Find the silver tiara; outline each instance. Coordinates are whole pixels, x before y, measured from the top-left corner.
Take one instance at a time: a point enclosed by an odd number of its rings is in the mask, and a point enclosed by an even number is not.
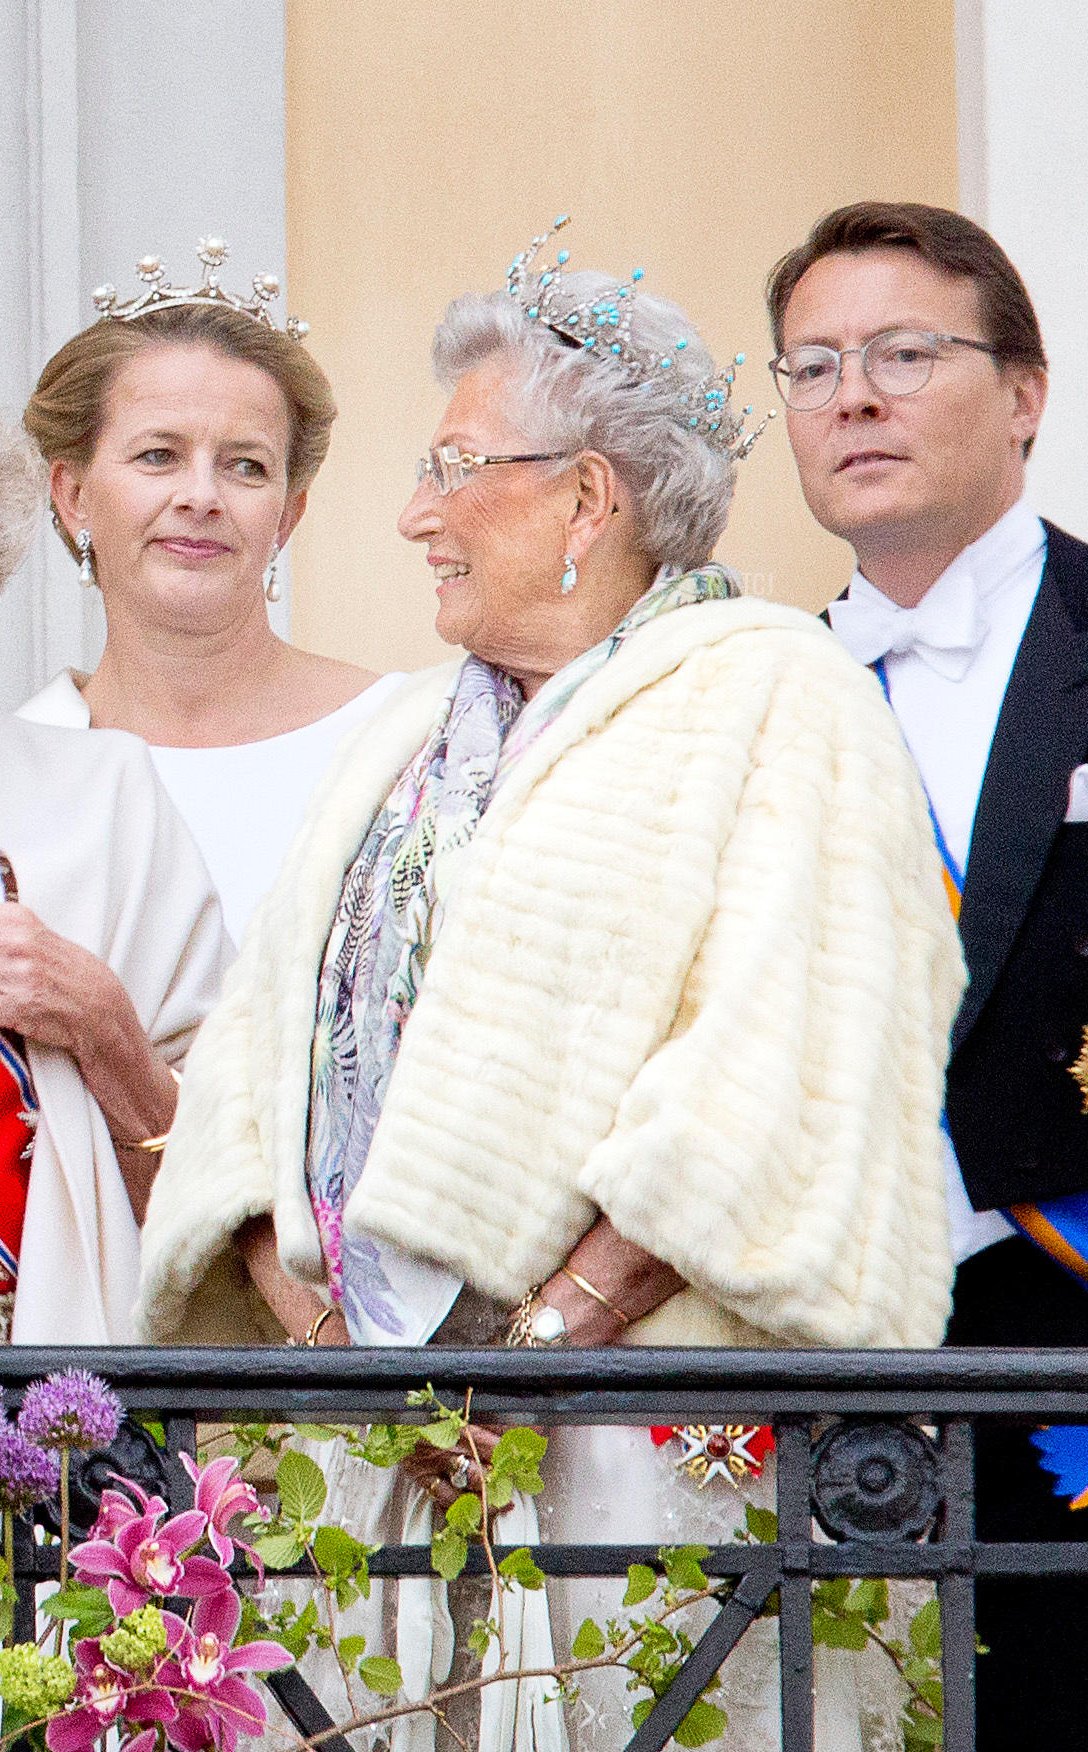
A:
[[[108,283],[96,288],[91,297],[103,320],[130,322],[152,311],[191,305],[201,305],[231,309],[271,329],[279,329],[268,309],[270,301],[280,294],[280,281],[274,274],[254,276],[251,297],[230,293],[220,283],[219,271],[230,254],[227,242],[215,236],[199,239],[197,254],[203,270],[200,284],[195,287],[173,286],[166,278],[165,268],[160,257],[148,254],[136,264],[136,272],[146,288],[127,302],[120,302],[115,286]],[[309,331],[308,322],[294,316],[288,317],[283,330],[293,339],[301,341]]]
[[[634,268],[629,279],[598,299],[577,303],[567,290],[564,272],[570,251],[560,248],[554,264],[537,269],[535,263],[548,241],[569,223],[569,215],[561,214],[547,232],[534,237],[527,248],[514,258],[507,272],[507,292],[518,301],[527,320],[543,324],[564,341],[606,360],[615,360],[633,382],[648,384],[659,381],[676,365],[676,357],[688,347],[688,338],[678,336],[670,352],[649,352],[631,339],[632,318],[644,269]],[[737,461],[745,458],[774,413],[770,412],[757,428],[746,433],[744,422],[753,409],[747,406],[738,417],[730,407],[736,367],[744,363],[745,354],[739,352],[727,368],[705,376],[694,384],[685,384],[678,374],[674,416],[678,423]]]

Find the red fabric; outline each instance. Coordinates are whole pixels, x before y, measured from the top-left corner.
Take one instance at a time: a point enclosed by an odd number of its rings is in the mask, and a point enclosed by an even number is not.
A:
[[[30,1177],[30,1158],[36,1103],[22,1040],[0,1030],[0,1295],[14,1290]]]

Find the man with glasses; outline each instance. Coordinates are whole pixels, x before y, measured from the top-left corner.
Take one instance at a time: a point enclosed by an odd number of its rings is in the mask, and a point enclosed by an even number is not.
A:
[[[1023,499],[1025,464],[1045,405],[1048,370],[1037,320],[1022,279],[992,237],[954,212],[914,204],[862,203],[829,214],[771,272],[767,295],[777,356],[771,361],[804,494],[818,522],[853,545],[857,566],[848,592],[828,609],[833,631],[881,680],[924,781],[971,979],[952,1039],[947,1098],[949,1211],[958,1266],[949,1344],[1063,1346],[1088,1344],[1088,1288],[1027,1235],[1043,1236],[1035,1205],[1088,1189],[1088,808],[1080,793],[1088,759],[1088,546],[1037,518]],[[992,1651],[978,1662],[979,1747],[1079,1745],[1088,1734],[1088,1582],[980,1584],[978,1632]],[[982,1538],[1087,1538],[1088,1525],[1054,1496],[1025,1430],[979,1438],[978,1529]]]

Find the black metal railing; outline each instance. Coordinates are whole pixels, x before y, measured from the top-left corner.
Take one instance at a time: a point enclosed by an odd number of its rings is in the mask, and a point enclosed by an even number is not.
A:
[[[791,1752],[813,1752],[812,1585],[823,1577],[928,1578],[935,1582],[941,1611],[945,1752],[974,1752],[975,1578],[1088,1574],[1088,1542],[980,1542],[974,1527],[974,1433],[984,1423],[1088,1423],[1088,1368],[1078,1351],[734,1352],[626,1348],[606,1351],[182,1349],[41,1350],[18,1346],[0,1353],[0,1380],[12,1404],[29,1381],[72,1362],[108,1378],[131,1413],[163,1420],[167,1441],[163,1452],[126,1424],[121,1449],[82,1470],[86,1516],[110,1470],[128,1471],[165,1495],[174,1510],[191,1503],[192,1486],[177,1454],[195,1451],[197,1423],[241,1420],[350,1423],[409,1420],[404,1395],[429,1383],[447,1403],[473,1388],[473,1415],[485,1422],[541,1425],[773,1423],[777,1448],[777,1539],[772,1543],[715,1545],[702,1565],[709,1578],[735,1581],[668,1691],[627,1742],[626,1752],[659,1752],[775,1592],[778,1597],[783,1745]],[[632,1562],[658,1566],[657,1549],[634,1545],[541,1545],[532,1551],[538,1566],[550,1577],[623,1576]],[[21,1525],[16,1545],[17,1634],[33,1634],[35,1584],[57,1573],[56,1546],[36,1542],[29,1525]],[[298,1730],[313,1735],[334,1725],[297,1671],[267,1681]],[[388,1546],[372,1558],[371,1573],[392,1578],[431,1574],[429,1546]],[[468,1574],[484,1574],[484,1553],[469,1553]],[[334,1752],[348,1746],[342,1737],[323,1741]]]

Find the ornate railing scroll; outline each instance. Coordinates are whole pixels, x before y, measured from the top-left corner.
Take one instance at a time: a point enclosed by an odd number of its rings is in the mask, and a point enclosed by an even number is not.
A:
[[[1088,1541],[982,1543],[974,1531],[973,1435],[985,1421],[1088,1423],[1088,1372],[1081,1352],[717,1352],[705,1350],[516,1351],[116,1349],[65,1351],[15,1347],[0,1354],[0,1380],[12,1404],[30,1380],[73,1363],[106,1377],[132,1413],[162,1420],[166,1449],[126,1423],[117,1454],[87,1457],[73,1478],[74,1516],[87,1524],[109,1470],[124,1471],[180,1508],[191,1502],[192,1487],[177,1454],[194,1449],[197,1423],[262,1419],[312,1423],[406,1422],[405,1394],[432,1383],[441,1398],[456,1399],[472,1386],[474,1416],[504,1424],[667,1424],[748,1420],[774,1424],[777,1446],[778,1538],[772,1543],[715,1545],[702,1565],[708,1577],[737,1580],[673,1683],[628,1741],[626,1752],[659,1752],[775,1591],[780,1625],[782,1740],[791,1752],[813,1752],[812,1585],[825,1577],[931,1578],[941,1606],[945,1752],[974,1752],[974,1578],[1088,1574]],[[549,1577],[624,1575],[630,1563],[659,1564],[656,1550],[631,1544],[577,1546],[542,1543],[532,1556]],[[37,1542],[29,1525],[20,1523],[16,1546],[17,1636],[34,1632],[34,1585],[57,1573],[56,1546]],[[318,1734],[334,1724],[297,1673],[288,1671],[267,1681],[301,1734]],[[371,1560],[374,1575],[405,1577],[431,1574],[428,1546],[386,1547]],[[470,1551],[468,1573],[484,1574],[484,1553]],[[343,1752],[349,1741],[329,1736],[322,1745]]]

